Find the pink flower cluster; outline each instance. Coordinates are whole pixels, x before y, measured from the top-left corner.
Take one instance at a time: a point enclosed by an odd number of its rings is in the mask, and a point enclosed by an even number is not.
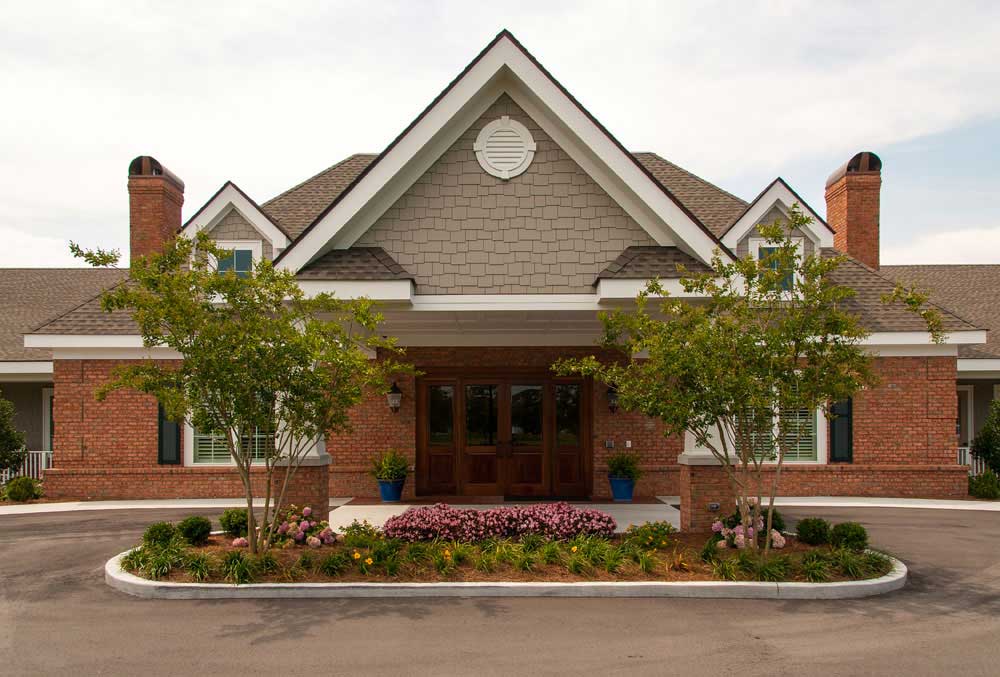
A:
[[[564,502],[495,508],[482,510],[454,508],[445,504],[409,509],[402,514],[389,518],[382,529],[387,537],[411,541],[431,540],[437,538],[467,542],[473,542],[491,538],[511,538],[529,534],[535,534],[554,539],[568,539],[580,534],[610,537],[615,532],[616,522],[610,515],[591,509],[578,509]]]
[[[299,512],[297,506],[291,505],[286,513],[285,519],[278,526],[273,542],[277,544],[305,544],[313,548],[334,543],[336,539],[336,535],[326,521],[318,521],[310,519],[313,512],[311,508],[307,506]]]
[[[718,542],[718,548],[729,547],[740,549],[746,548],[748,539],[753,539],[756,534],[760,534],[764,529],[764,520],[760,517],[755,526],[745,528],[741,523],[731,529],[726,527],[722,521],[717,520],[712,525],[712,531],[722,537]],[[771,542],[773,547],[777,549],[785,547],[786,542],[784,536],[776,530],[771,529]]]
[[[249,543],[248,539],[244,537],[236,537],[232,542],[232,547],[248,547]]]

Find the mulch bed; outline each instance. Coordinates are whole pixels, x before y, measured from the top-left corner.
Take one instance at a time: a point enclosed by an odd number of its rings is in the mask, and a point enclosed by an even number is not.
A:
[[[628,558],[618,572],[610,573],[600,566],[591,566],[579,574],[570,573],[565,564],[545,564],[539,561],[531,571],[523,571],[508,563],[499,563],[493,572],[477,570],[470,559],[442,575],[428,562],[417,564],[403,562],[397,576],[389,576],[374,569],[366,575],[353,566],[339,575],[330,577],[311,569],[300,568],[298,575],[291,577],[287,574],[306,552],[316,566],[331,553],[343,552],[351,556],[356,549],[339,543],[314,549],[302,546],[278,547],[270,550],[280,565],[276,573],[258,575],[253,582],[260,583],[382,582],[526,582],[651,581],[670,582],[715,581],[712,566],[701,561],[699,554],[710,533],[676,533],[670,536],[668,545],[655,551],[656,562],[652,572],[644,572]],[[191,550],[205,553],[219,560],[229,551],[240,550],[247,554],[248,548],[233,548],[228,537],[213,535],[208,544]],[[794,561],[810,550],[822,549],[799,542],[793,537],[788,537],[786,547],[772,552],[777,555],[790,555]],[[176,582],[195,582],[185,571],[173,570],[164,580]],[[736,557],[737,551],[728,549],[719,551],[720,557]],[[830,582],[850,580],[831,571]],[[219,573],[215,573],[207,582],[226,582]],[[680,554],[684,566],[669,566]],[[789,581],[806,581],[801,576],[795,575]],[[357,548],[363,558],[367,556],[365,549]],[[613,541],[621,542],[621,537],[616,537]]]

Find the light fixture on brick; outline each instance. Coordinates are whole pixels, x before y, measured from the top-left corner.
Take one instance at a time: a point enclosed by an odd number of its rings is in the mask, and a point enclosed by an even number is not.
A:
[[[387,394],[387,400],[389,408],[393,413],[397,413],[401,407],[402,392],[395,381]]]
[[[478,135],[474,144],[474,149],[478,162],[487,173],[504,180],[508,180],[524,172],[532,161],[536,149],[536,145],[530,132],[523,124],[505,115],[485,126]]]

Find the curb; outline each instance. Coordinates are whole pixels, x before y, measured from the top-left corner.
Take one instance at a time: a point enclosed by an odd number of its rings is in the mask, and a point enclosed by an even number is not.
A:
[[[907,566],[893,557],[893,570],[883,577],[861,581],[826,583],[719,582],[713,581],[679,582],[582,582],[576,583],[514,582],[366,583],[293,583],[233,585],[154,581],[138,577],[122,569],[120,563],[128,550],[108,560],[105,566],[105,582],[112,588],[133,596],[149,599],[275,599],[487,597],[658,598],[821,599],[854,599],[884,594],[905,587],[908,574]]]

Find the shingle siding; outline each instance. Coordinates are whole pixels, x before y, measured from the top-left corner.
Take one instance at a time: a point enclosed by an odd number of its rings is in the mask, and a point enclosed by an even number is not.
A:
[[[249,223],[237,209],[232,208],[208,234],[214,240],[220,241],[235,240],[250,240],[262,242],[262,255],[267,260],[273,260],[273,248],[271,242],[267,239]]]
[[[769,225],[777,221],[787,226],[788,220],[778,207],[773,207],[758,221],[758,225],[761,224]],[[746,256],[749,252],[749,242],[751,238],[761,238],[759,229],[755,226],[739,242],[736,249],[737,256],[741,258]],[[806,255],[810,255],[814,253],[815,249],[815,245],[801,229],[795,228],[790,233],[791,238],[800,237],[804,239],[804,248]]]
[[[656,244],[643,229],[532,120],[505,94],[446,151],[441,157],[372,227],[356,244],[383,247],[400,265],[415,276],[417,294],[591,293],[594,277],[628,247]],[[533,162],[524,173],[505,182],[484,172],[477,161],[472,147],[480,128],[504,114],[528,127],[538,147]]]

